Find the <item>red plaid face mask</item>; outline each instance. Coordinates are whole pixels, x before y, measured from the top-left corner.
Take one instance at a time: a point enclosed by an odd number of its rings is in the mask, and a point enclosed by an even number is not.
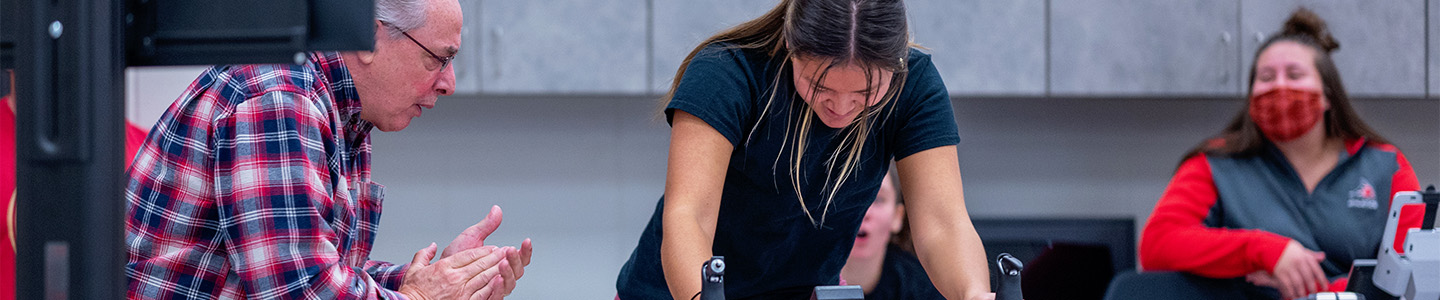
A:
[[[1312,128],[1321,117],[1324,110],[1321,104],[1321,95],[1317,92],[1284,88],[1279,88],[1262,94],[1252,96],[1249,107],[1249,115],[1266,137],[1274,142],[1284,142],[1296,139]]]

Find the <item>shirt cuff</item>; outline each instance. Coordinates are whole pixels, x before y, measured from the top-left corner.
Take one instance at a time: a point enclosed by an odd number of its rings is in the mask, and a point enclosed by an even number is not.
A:
[[[1251,257],[1258,267],[1257,269],[1273,273],[1274,268],[1283,252],[1290,242],[1289,238],[1266,232],[1260,232],[1261,235],[1251,242],[1250,247]]]

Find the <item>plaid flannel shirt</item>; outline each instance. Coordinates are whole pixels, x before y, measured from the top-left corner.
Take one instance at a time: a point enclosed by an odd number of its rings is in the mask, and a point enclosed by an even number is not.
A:
[[[306,65],[259,65],[217,66],[206,70],[160,118],[128,172],[126,229],[128,293],[129,299],[404,299],[397,292],[406,266],[368,260],[381,212],[383,186],[371,181],[369,132],[374,125],[360,119],[361,105],[351,76],[338,53],[312,53]]]

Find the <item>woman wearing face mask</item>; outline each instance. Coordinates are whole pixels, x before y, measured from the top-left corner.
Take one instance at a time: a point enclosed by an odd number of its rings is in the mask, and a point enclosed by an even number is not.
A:
[[[910,47],[904,4],[899,0],[783,0],[765,15],[712,36],[694,49],[677,72],[669,93],[664,98],[666,116],[672,127],[665,192],[631,257],[621,270],[616,284],[620,299],[692,299],[701,290],[700,265],[714,255],[726,257],[725,295],[730,299],[805,299],[816,285],[836,285],[864,214],[877,194],[889,160],[895,159],[907,193],[917,253],[935,285],[949,299],[990,298],[984,251],[966,212],[955,146],[959,140],[949,97],[930,57]]]
[[[841,273],[844,280],[850,285],[861,285],[867,300],[896,299],[943,299],[929,279],[917,258],[907,248],[911,247],[908,230],[905,220],[905,205],[902,200],[901,190],[894,182],[894,171],[885,176],[875,200],[866,212],[849,257]]]
[[[1140,245],[1140,260],[1144,270],[1182,271],[1195,280],[1206,278],[1236,278],[1227,282],[1235,294],[1253,298],[1274,298],[1276,293],[1288,300],[1325,290],[1343,289],[1343,279],[1354,259],[1375,259],[1393,193],[1419,190],[1417,179],[1404,155],[1363,122],[1352,109],[1337,70],[1329,54],[1339,47],[1318,16],[1303,8],[1293,13],[1279,34],[1268,39],[1258,50],[1252,67],[1249,103],[1217,137],[1203,143],[1186,155],[1144,229]],[[1419,214],[1403,213],[1401,228],[1419,226]]]

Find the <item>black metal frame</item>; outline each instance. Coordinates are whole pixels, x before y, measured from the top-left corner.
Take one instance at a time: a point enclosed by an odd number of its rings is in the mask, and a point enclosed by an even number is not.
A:
[[[17,279],[16,286],[18,299],[107,299],[125,295],[123,231],[123,178],[124,128],[114,124],[124,124],[123,71],[126,63],[123,48],[122,3],[117,1],[75,0],[9,1],[4,3],[6,39],[14,42],[17,89],[17,204]]]
[[[272,0],[248,1],[240,5],[212,1],[126,0],[0,0],[0,68],[16,69],[17,117],[16,290],[18,299],[117,299],[126,296],[124,221],[124,141],[124,68],[133,65],[279,63],[299,61],[307,51],[370,50],[374,43],[374,0]],[[278,9],[295,10],[277,16]]]

